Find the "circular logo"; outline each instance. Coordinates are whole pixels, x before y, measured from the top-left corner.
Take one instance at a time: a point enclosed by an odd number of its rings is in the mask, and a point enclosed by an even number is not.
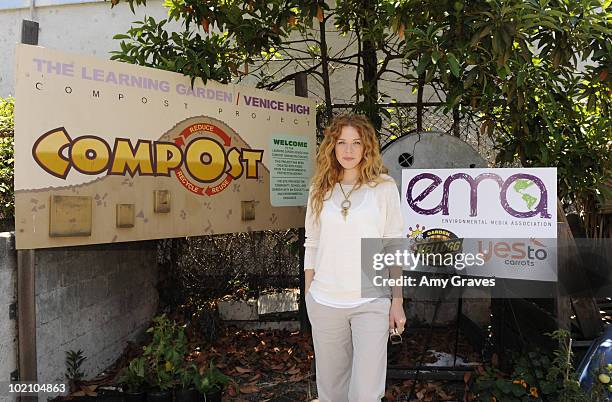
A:
[[[185,164],[175,170],[175,175],[181,184],[192,193],[204,196],[213,196],[226,189],[235,177],[231,174],[233,169],[227,169],[228,163],[232,165],[240,164],[240,152],[235,148],[231,148],[232,138],[226,131],[214,123],[206,122],[198,122],[188,126],[174,139],[174,143],[183,150]]]
[[[457,237],[457,235],[447,229],[439,228],[426,229],[425,226],[421,226],[417,224],[415,229],[409,228],[409,232],[408,236],[416,241],[412,245],[412,251],[417,254],[422,254],[424,257],[425,265],[434,266],[451,266],[455,256],[462,251],[462,245],[463,239]]]

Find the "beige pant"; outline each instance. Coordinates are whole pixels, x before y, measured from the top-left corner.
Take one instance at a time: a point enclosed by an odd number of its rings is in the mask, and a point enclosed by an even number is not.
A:
[[[308,315],[311,322],[316,364],[316,378],[319,402],[379,402],[384,395],[387,364],[387,344],[389,333],[389,319],[390,299],[377,299],[354,308],[335,308],[317,303],[308,292],[305,297]]]

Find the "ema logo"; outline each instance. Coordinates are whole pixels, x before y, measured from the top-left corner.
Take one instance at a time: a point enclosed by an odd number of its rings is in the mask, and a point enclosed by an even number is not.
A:
[[[32,154],[37,164],[49,174],[62,179],[66,179],[71,169],[86,175],[97,175],[105,173],[109,175],[170,176],[174,174],[181,184],[192,193],[205,196],[210,196],[220,193],[234,180],[244,176],[248,179],[258,179],[258,167],[262,162],[264,150],[259,150],[232,146],[232,137],[237,137],[236,133],[229,133],[216,124],[202,121],[188,126],[170,141],[153,141],[138,139],[135,145],[128,138],[116,138],[112,147],[102,138],[91,135],[80,136],[73,139],[63,127],[52,130],[42,135],[33,145]]]
[[[417,213],[424,215],[434,215],[440,212],[444,215],[449,215],[449,202],[465,202],[465,200],[449,200],[450,186],[454,180],[464,180],[470,185],[469,207],[470,205],[469,216],[473,217],[478,215],[478,185],[485,180],[492,180],[497,183],[500,189],[499,200],[501,207],[510,215],[517,218],[528,218],[538,215],[549,220],[552,216],[548,211],[547,197],[548,199],[548,192],[542,180],[536,176],[524,173],[513,174],[505,180],[495,173],[481,173],[475,179],[469,173],[457,173],[449,176],[443,181],[438,175],[429,172],[416,175],[409,181],[405,195],[408,205]],[[443,188],[442,197],[438,205],[429,209],[423,208],[419,205],[443,182]],[[432,183],[419,194],[414,194],[414,187],[423,180],[427,180]]]

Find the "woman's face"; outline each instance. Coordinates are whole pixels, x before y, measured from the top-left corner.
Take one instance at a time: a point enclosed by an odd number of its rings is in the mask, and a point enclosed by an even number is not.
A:
[[[359,165],[363,156],[363,144],[359,132],[353,126],[344,126],[339,137],[336,141],[335,148],[335,154],[338,161],[344,169],[352,169]]]

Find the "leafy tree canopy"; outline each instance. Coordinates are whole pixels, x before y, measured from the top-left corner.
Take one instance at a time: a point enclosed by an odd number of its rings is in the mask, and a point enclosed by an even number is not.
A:
[[[441,94],[447,111],[457,118],[468,117],[480,122],[480,135],[488,135],[496,145],[498,165],[519,163],[524,166],[557,166],[559,171],[559,194],[568,203],[575,203],[579,210],[592,211],[603,196],[601,184],[612,169],[612,125],[610,114],[612,87],[612,9],[610,0],[371,0],[326,2],[293,0],[248,1],[165,0],[169,19],[182,22],[183,31],[172,34],[165,29],[167,20],[156,21],[151,18],[138,22],[125,34],[120,34],[121,49],[113,55],[113,59],[180,72],[189,76],[228,82],[246,75],[255,76],[260,87],[274,89],[289,81],[302,70],[323,87],[325,114],[331,116],[330,68],[349,67],[355,72],[354,110],[369,115],[379,127],[386,110],[377,105],[386,98],[379,86],[382,80],[404,83],[408,90],[415,89],[421,102],[423,87],[430,86]],[[330,53],[327,37],[331,29],[339,34],[345,46]],[[146,4],[146,0],[124,0],[132,7]],[[122,0],[112,0],[113,6]]]

